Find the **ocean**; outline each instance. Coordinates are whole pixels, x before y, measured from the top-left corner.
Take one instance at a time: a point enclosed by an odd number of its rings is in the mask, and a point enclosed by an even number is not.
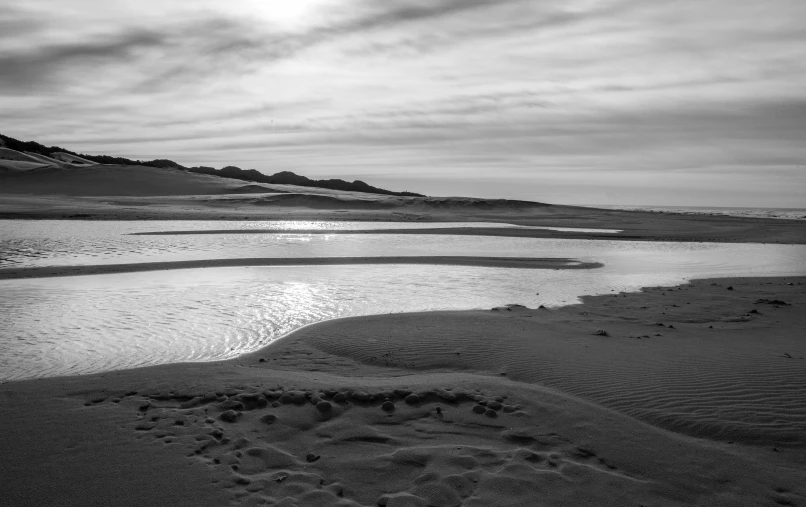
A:
[[[650,206],[628,205],[598,205],[593,207],[605,209],[630,210],[669,213],[704,215],[717,215],[743,217],[800,220],[806,220],[806,208],[766,208],[744,207],[719,207],[715,206],[709,207],[683,206]]]

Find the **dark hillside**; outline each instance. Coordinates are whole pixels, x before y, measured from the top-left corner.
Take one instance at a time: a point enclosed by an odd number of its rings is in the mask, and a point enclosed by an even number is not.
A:
[[[228,166],[220,170],[209,167],[196,167],[188,169],[193,172],[262,183],[291,185],[368,193],[399,196],[423,197],[423,195],[410,192],[396,192],[378,188],[359,180],[349,182],[341,179],[313,180],[289,171],[284,171],[271,175],[267,175],[253,169],[244,170],[234,166]]]
[[[80,154],[61,147],[54,146],[48,147],[33,141],[22,141],[0,134],[0,143],[13,150],[49,156],[54,153],[62,152],[81,157],[100,164],[124,166],[145,166],[165,169],[167,168],[184,169],[192,172],[261,183],[295,185],[309,187],[387,195],[421,197],[423,195],[410,192],[396,192],[378,188],[359,180],[349,182],[341,179],[313,180],[289,171],[282,171],[270,176],[253,169],[244,170],[234,166],[228,166],[220,170],[210,167],[199,167],[187,168],[173,161],[165,159],[157,159],[149,161],[132,160],[127,158],[97,155]]]

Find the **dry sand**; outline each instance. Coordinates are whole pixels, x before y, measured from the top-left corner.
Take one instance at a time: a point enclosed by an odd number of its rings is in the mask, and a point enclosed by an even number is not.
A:
[[[492,311],[411,314],[344,319],[310,326],[253,354],[227,362],[169,365],[88,376],[17,382],[1,386],[0,497],[6,505],[202,505],[366,506],[697,505],[804,505],[806,495],[806,341],[802,338],[806,323],[806,278],[705,280],[684,286],[585,298],[584,304],[552,310],[505,306]]]

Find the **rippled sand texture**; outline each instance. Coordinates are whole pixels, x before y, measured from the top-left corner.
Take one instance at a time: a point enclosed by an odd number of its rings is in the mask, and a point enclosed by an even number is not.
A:
[[[567,307],[554,310],[531,310],[521,307],[502,307],[492,312],[404,315],[349,320],[304,329],[293,337],[324,352],[370,364],[425,370],[441,368],[487,372],[514,380],[548,386],[664,428],[704,438],[759,444],[806,446],[806,344],[801,333],[806,326],[802,289],[775,280],[757,290],[750,290],[751,283],[714,283],[650,289],[642,293],[587,298],[583,307]],[[433,328],[441,330],[437,338],[428,331]]]

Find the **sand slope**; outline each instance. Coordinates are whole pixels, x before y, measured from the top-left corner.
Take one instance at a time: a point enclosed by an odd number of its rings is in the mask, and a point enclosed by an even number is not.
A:
[[[16,194],[83,196],[154,196],[216,194],[225,193],[227,189],[241,187],[245,182],[191,173],[175,169],[164,169],[142,166],[95,165],[90,167],[46,168],[19,174],[5,176],[0,182],[3,193]]]
[[[13,150],[0,146],[0,176],[9,173],[14,173],[44,168],[50,166],[50,162],[42,160],[42,158]]]

